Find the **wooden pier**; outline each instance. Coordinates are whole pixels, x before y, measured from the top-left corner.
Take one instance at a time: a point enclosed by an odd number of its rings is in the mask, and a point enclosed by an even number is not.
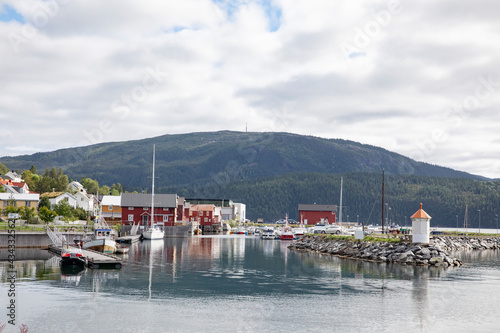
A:
[[[86,249],[82,249],[83,254],[87,259],[87,266],[91,268],[113,268],[120,269],[122,265],[122,259],[113,255]],[[62,247],[50,246],[49,251],[61,257]]]

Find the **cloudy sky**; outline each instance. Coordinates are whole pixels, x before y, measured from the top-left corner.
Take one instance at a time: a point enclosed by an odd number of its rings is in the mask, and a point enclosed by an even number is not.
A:
[[[3,125],[0,134],[0,156],[25,154],[104,142],[137,139],[167,134],[222,130],[251,131],[283,131],[329,138],[341,138],[382,147],[419,160],[490,177],[500,177],[500,45],[499,2],[490,0],[392,1],[276,0],[181,0],[175,1],[85,0],[0,0],[0,120]]]

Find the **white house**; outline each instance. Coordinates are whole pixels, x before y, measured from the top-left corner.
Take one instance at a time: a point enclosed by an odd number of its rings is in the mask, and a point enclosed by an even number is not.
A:
[[[9,179],[13,181],[14,182],[22,182],[22,176],[13,171],[10,171],[1,177],[4,179]]]
[[[73,192],[81,192],[86,194],[86,191],[82,184],[77,181],[72,181],[68,186],[68,190],[72,191]]]
[[[74,208],[78,207],[77,206],[77,201],[78,201],[76,197],[67,192],[60,194],[57,196],[50,198],[49,196],[49,201],[51,205],[51,209],[54,209],[54,206],[63,200],[67,200],[69,205]]]
[[[93,215],[97,214],[96,208],[97,210],[97,204],[96,206],[95,201],[96,199],[94,195],[87,195],[86,193],[82,192],[78,192],[73,195],[76,198],[77,206],[81,208],[87,212],[89,212]]]

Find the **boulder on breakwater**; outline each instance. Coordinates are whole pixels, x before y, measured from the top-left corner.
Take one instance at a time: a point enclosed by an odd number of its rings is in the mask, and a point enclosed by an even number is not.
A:
[[[306,235],[289,246],[290,249],[323,253],[351,259],[411,265],[433,266],[444,267],[456,266],[457,267],[462,265],[462,261],[456,258],[451,257],[446,251],[436,244],[418,244],[408,243],[378,242],[360,241],[347,239],[334,239],[322,236],[318,236]]]

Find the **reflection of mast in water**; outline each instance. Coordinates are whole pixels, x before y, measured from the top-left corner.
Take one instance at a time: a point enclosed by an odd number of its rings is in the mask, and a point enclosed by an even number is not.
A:
[[[149,276],[148,293],[149,295],[148,300],[151,300],[152,294],[152,279],[153,259],[153,252],[162,252],[164,245],[164,241],[163,239],[159,239],[150,242],[149,265]],[[160,253],[160,257],[162,256]]]

